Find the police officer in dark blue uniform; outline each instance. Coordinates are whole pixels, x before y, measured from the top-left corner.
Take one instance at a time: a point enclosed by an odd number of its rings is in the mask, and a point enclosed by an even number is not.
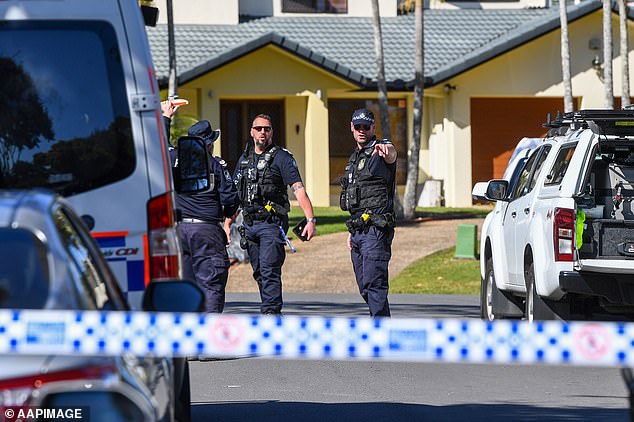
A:
[[[388,297],[388,267],[391,256],[391,245],[394,234],[394,219],[393,214],[397,152],[390,140],[378,140],[375,135],[375,124],[373,112],[366,109],[358,109],[353,113],[350,128],[357,145],[346,166],[345,174],[341,180],[342,190],[340,197],[340,205],[343,211],[350,211],[351,217],[346,223],[349,233],[347,242],[360,294],[367,304],[372,317],[390,317]]]
[[[213,147],[220,134],[220,130],[213,130],[210,122],[203,120],[193,125],[188,131],[188,135],[200,137],[205,143],[209,156],[210,171],[213,176],[213,187],[209,191],[191,194],[176,194],[176,206],[180,213],[180,220],[177,230],[183,253],[183,278],[195,280],[206,294],[206,312],[219,313],[223,312],[225,301],[225,288],[227,283],[229,263],[226,247],[228,243],[228,225],[223,227],[223,221],[235,215],[239,205],[238,193],[227,167],[227,163],[219,157],[213,157]],[[177,167],[176,150],[170,147],[173,167]],[[162,104],[164,116],[169,118],[171,115]]]
[[[253,142],[248,145],[238,162],[234,175],[234,180],[238,187],[244,222],[241,231],[244,246],[248,252],[253,271],[253,277],[257,281],[262,302],[260,310],[264,314],[280,314],[283,306],[281,272],[285,257],[285,234],[288,229],[288,214],[290,207],[286,186],[290,186],[308,222],[301,234],[309,241],[315,234],[315,219],[312,204],[307,194],[295,161],[290,152],[272,143],[273,131],[270,115],[260,114],[253,121],[251,131]]]

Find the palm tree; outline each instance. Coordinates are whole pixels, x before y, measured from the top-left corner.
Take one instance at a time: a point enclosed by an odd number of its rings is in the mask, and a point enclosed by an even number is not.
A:
[[[378,0],[372,0],[372,4],[374,41],[377,72],[377,83],[378,93],[379,111],[381,126],[381,136],[387,139],[391,139],[391,132],[389,114],[387,88],[385,76],[383,49],[382,33],[381,29]],[[402,218],[403,211],[398,192],[394,193],[394,203],[395,213],[398,219]]]
[[[613,69],[612,64],[613,49],[612,48],[612,27],[611,4],[611,0],[603,0],[603,66],[605,109],[614,109],[613,81],[612,74]]]
[[[173,10],[172,0],[167,0],[166,4],[167,10],[168,39],[169,70],[168,91],[168,97],[174,97],[177,93],[176,64],[175,42],[174,37]]]
[[[629,62],[628,54],[629,48],[627,18],[627,5],[625,0],[618,0],[619,13],[620,41],[621,69],[622,76],[621,95],[621,106],[623,108],[631,104],[630,99]]]
[[[422,0],[416,0],[415,5],[415,33],[416,39],[414,93],[413,124],[413,131],[409,154],[407,177],[404,199],[403,210],[405,219],[412,219],[415,215],[417,185],[419,172],[419,160],[421,131],[423,110],[424,68],[424,36],[423,9]]]
[[[574,108],[571,82],[570,59],[567,13],[566,0],[560,0],[560,15],[561,37],[561,49],[562,71],[562,76],[564,88],[564,113],[572,112]]]
[[[387,88],[385,75],[383,49],[382,34],[379,11],[378,0],[372,0],[373,21],[374,39],[375,54],[377,71],[377,78],[378,98],[380,115],[381,129],[381,136],[387,139],[391,139],[391,133],[387,93]]]

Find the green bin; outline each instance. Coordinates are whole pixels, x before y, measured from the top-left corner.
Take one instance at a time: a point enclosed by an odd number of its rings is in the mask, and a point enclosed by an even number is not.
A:
[[[460,224],[458,227],[457,239],[455,253],[455,258],[468,259],[478,259],[477,230],[477,225],[473,224]]]

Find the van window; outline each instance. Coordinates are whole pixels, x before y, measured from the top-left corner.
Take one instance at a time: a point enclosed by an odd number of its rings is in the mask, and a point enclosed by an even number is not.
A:
[[[573,155],[577,144],[572,144],[574,145],[563,147],[561,148],[556,158],[552,168],[548,175],[546,176],[546,180],[545,185],[555,185],[560,184],[564,177]]]
[[[3,103],[0,119],[0,188],[25,188],[40,186],[52,189],[66,197],[115,182],[130,175],[136,166],[125,82],[115,31],[108,23],[60,21],[52,22],[29,22],[9,21],[0,23],[0,95]]]

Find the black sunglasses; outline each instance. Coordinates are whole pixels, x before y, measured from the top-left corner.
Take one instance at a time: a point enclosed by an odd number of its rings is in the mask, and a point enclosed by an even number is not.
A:
[[[370,125],[360,124],[355,124],[354,127],[354,129],[358,131],[362,128],[366,131],[370,130],[371,126]]]
[[[251,128],[258,132],[262,131],[263,130],[266,132],[270,132],[272,128],[271,126],[254,126]]]

